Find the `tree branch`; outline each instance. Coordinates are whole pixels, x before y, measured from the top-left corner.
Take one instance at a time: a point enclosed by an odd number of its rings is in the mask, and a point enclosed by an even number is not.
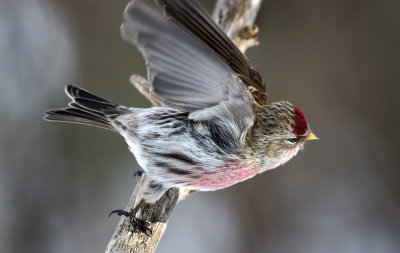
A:
[[[120,253],[124,252],[147,253],[154,252],[166,228],[167,221],[177,202],[187,197],[192,192],[186,191],[180,191],[175,188],[167,191],[160,200],[153,204],[146,204],[139,214],[139,218],[147,220],[151,223],[150,228],[153,232],[150,237],[142,233],[133,233],[128,220],[124,217],[121,218],[106,249],[106,253]],[[214,21],[216,21],[239,48],[243,53],[251,46],[258,45],[258,40],[256,36],[258,32],[258,28],[253,25],[256,16],[260,7],[262,0],[218,0],[215,7],[213,14]],[[130,81],[139,91],[143,95],[155,106],[161,106],[157,102],[151,99],[148,80],[138,75],[132,75]],[[137,184],[133,192],[130,200],[125,210],[129,210],[133,208],[139,190],[144,180],[143,176]]]
[[[253,25],[262,2],[262,0],[219,0],[216,4],[213,14],[213,19],[225,32],[234,42],[243,53],[250,47],[258,45],[259,43],[257,38],[258,30],[257,26]]]

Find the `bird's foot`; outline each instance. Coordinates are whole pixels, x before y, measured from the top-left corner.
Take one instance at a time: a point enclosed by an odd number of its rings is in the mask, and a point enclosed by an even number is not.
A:
[[[119,216],[124,216],[128,218],[129,220],[129,222],[133,229],[133,232],[137,232],[147,234],[145,235],[149,236],[152,234],[152,230],[149,228],[150,224],[148,221],[141,219],[135,217],[138,210],[132,209],[128,212],[124,210],[115,210],[111,212],[110,212],[109,216],[110,218],[112,214],[115,214]]]

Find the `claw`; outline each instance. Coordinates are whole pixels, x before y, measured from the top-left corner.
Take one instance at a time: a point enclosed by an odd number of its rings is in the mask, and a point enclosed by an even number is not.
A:
[[[126,212],[128,211],[117,209],[119,210],[114,210],[109,213],[109,218],[115,213],[116,215],[120,216],[124,215],[122,216],[128,217],[130,216],[130,212]]]
[[[133,209],[132,208],[129,212],[120,209],[111,211],[109,215],[110,218],[112,216],[111,215],[115,214],[119,216],[123,216],[128,217],[130,225],[132,226],[133,230],[133,232],[139,232],[146,234],[147,236],[151,236],[152,232],[153,231],[149,228],[150,224],[148,221],[140,219],[135,217],[137,212],[142,208],[144,204],[144,200],[140,200],[142,201]]]
[[[133,230],[133,231],[137,232],[135,231],[141,232],[147,235],[147,236],[151,236],[152,232],[153,231],[149,228],[150,224],[150,223],[144,220],[136,218],[131,218],[130,221],[131,226],[132,224]]]

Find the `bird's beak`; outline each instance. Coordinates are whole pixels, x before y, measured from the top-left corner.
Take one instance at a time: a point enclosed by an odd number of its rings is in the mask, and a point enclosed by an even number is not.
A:
[[[319,138],[311,132],[310,132],[305,139],[306,141],[313,140],[319,140]]]

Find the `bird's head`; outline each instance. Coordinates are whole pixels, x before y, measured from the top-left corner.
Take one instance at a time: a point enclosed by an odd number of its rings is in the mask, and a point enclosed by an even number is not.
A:
[[[268,166],[264,164],[273,161],[277,162],[279,165],[291,159],[303,146],[306,141],[319,139],[312,133],[302,112],[292,104],[286,101],[281,101],[272,103],[260,108],[257,108],[255,122],[246,139],[246,145],[248,146],[249,154],[254,162],[262,166]]]

